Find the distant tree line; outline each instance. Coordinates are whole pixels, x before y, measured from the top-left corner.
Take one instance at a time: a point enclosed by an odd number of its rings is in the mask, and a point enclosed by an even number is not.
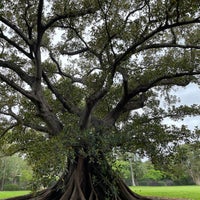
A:
[[[200,151],[199,144],[187,144],[183,145],[180,145],[177,150],[178,153],[172,156],[171,161],[172,161],[170,166],[164,166],[165,170],[164,171],[163,166],[154,165],[151,161],[147,160],[143,161],[138,157],[132,154],[127,157],[123,155],[116,161],[114,165],[114,169],[119,171],[125,182],[129,185],[195,185],[200,185]]]
[[[13,190],[26,190],[31,188],[32,172],[31,168],[24,159],[20,157],[17,155],[12,155],[14,156],[4,157],[0,157],[0,189],[1,191],[6,190],[12,191]]]

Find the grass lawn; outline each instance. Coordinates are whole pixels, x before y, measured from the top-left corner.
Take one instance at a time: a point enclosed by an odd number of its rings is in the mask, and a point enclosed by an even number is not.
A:
[[[200,186],[136,186],[130,188],[135,192],[144,196],[154,196],[163,197],[178,198],[182,198],[192,200],[200,200]]]
[[[0,199],[3,199],[13,197],[24,195],[25,195],[31,192],[29,191],[0,191]]]
[[[178,198],[182,198],[192,200],[200,200],[200,186],[136,186],[130,188],[135,192],[144,196],[154,196],[163,197]],[[24,195],[29,193],[31,191],[0,191],[0,198],[1,200],[6,198]]]

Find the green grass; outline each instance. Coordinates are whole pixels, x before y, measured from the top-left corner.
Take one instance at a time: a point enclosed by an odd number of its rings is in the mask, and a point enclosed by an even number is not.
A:
[[[200,186],[150,186],[137,186],[135,187],[131,187],[131,189],[135,192],[144,196],[154,196],[163,197],[178,198],[182,198],[192,200],[200,200]],[[24,195],[29,193],[31,191],[0,191],[0,199],[3,199],[18,196]]]
[[[20,196],[25,195],[31,192],[29,191],[0,191],[0,199],[4,199],[12,197]]]
[[[137,193],[144,196],[154,196],[163,197],[178,198],[182,198],[192,200],[200,200],[200,186],[134,186],[136,187],[131,187],[132,190]]]

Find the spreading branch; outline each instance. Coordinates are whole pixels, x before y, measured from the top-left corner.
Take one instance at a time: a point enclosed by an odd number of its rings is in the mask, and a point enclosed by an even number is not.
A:
[[[33,95],[29,92],[28,92],[18,85],[12,80],[8,78],[2,74],[0,72],[0,79],[15,90],[17,91],[29,99],[34,101],[35,99]]]
[[[156,86],[159,86],[162,81],[167,80],[169,80],[186,76],[189,76],[200,75],[200,71],[195,71],[197,72],[185,72],[168,75],[164,75],[151,80],[147,83],[143,85],[140,85],[129,92],[127,96],[123,96],[121,99],[112,111],[105,116],[104,120],[105,124],[111,125],[115,123],[124,109],[126,110],[126,106],[127,108],[128,106],[130,111],[129,103],[132,99],[138,95],[143,94],[145,94],[147,91]],[[136,105],[135,103],[135,108],[138,109],[137,103]],[[141,106],[143,106],[142,100],[141,102]],[[134,108],[134,106],[131,107]]]
[[[33,58],[31,53],[28,52],[23,49],[25,48],[18,45],[20,44],[18,44],[13,40],[12,40],[5,35],[4,34],[2,30],[0,28],[0,38],[4,39],[7,43],[14,47],[20,52],[26,56],[31,59]]]
[[[142,49],[140,51],[144,49],[139,45],[144,45],[146,41],[147,41],[152,38],[157,34],[163,31],[174,28],[174,27],[178,27],[187,25],[191,24],[200,23],[200,17],[196,18],[191,20],[179,22],[177,22],[170,24],[164,24],[164,26],[161,22],[160,25],[158,27],[146,35],[145,35],[131,45],[130,46],[124,53],[118,55],[113,66],[114,69],[124,61],[128,59],[134,54],[137,52],[137,48],[138,48]],[[161,46],[163,45],[161,44],[160,44]],[[193,46],[192,44],[191,46]],[[173,44],[172,45],[173,47]]]
[[[48,77],[45,73],[44,71],[43,73],[43,77],[48,86],[48,87],[57,98],[61,103],[65,109],[67,109],[68,112],[71,113],[75,114],[80,115],[80,110],[74,105],[65,98],[62,96],[63,95],[59,93],[53,85],[48,78]]]
[[[21,29],[14,24],[12,23],[14,22],[11,22],[2,16],[0,16],[0,21],[2,22],[16,32],[18,36],[20,36],[25,42],[29,47],[31,45],[31,41],[26,36]]]
[[[140,52],[144,50],[152,49],[165,48],[175,48],[190,49],[200,49],[200,45],[195,44],[193,45],[188,44],[184,45],[173,43],[165,43],[159,44],[153,43],[155,44],[144,45],[143,47],[137,48],[137,50],[135,51]]]
[[[4,61],[0,60],[0,67],[1,67],[13,70],[21,79],[21,80],[25,81],[28,85],[32,86],[32,85],[34,82],[34,77],[28,75],[28,73],[22,70],[22,66],[16,64],[12,64],[14,63],[8,61]]]
[[[51,27],[55,25],[56,23],[56,22],[64,20],[62,19],[75,18],[83,16],[90,14],[93,14],[99,10],[99,8],[97,7],[90,7],[83,9],[79,10],[69,11],[62,15],[58,14],[53,17],[44,25],[44,29],[46,30]]]

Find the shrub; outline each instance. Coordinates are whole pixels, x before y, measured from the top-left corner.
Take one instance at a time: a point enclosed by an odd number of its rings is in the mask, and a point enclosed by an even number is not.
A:
[[[21,187],[19,185],[15,184],[5,184],[4,187],[4,191],[17,191],[21,190]]]

